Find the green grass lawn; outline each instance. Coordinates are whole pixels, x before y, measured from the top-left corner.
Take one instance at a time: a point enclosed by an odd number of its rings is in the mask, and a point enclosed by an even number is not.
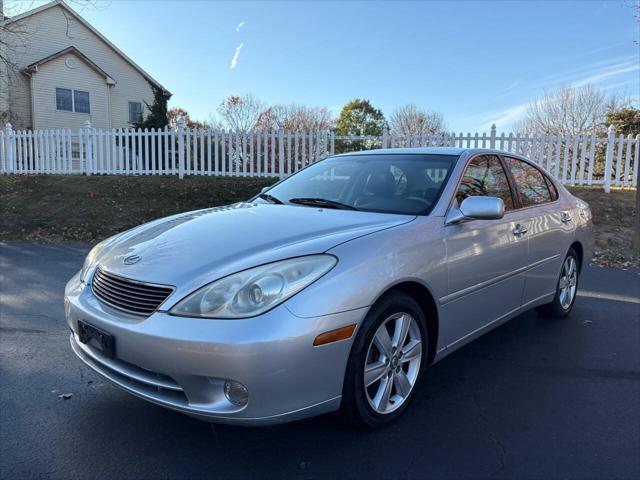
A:
[[[271,178],[189,177],[179,181],[178,177],[144,176],[136,177],[114,176],[73,176],[51,175],[19,176],[0,176],[0,241],[25,241],[51,243],[92,243],[147,221],[176,213],[214,206],[228,204],[247,199],[259,192],[261,188],[278,180]],[[635,191],[620,190],[605,194],[601,188],[571,188],[573,193],[589,202],[593,211],[596,234],[596,256],[594,263],[602,265],[640,267],[640,256],[631,249],[632,222],[635,205]]]

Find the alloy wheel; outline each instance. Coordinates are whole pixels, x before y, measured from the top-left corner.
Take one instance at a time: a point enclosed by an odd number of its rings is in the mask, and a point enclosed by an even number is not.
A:
[[[567,256],[563,265],[560,279],[558,287],[559,291],[559,300],[560,304],[564,310],[568,310],[573,302],[577,288],[577,264],[575,258],[572,256]]]
[[[414,317],[407,313],[396,313],[386,318],[378,328],[369,345],[363,374],[365,393],[370,406],[378,413],[387,414],[396,410],[406,401],[414,387],[420,370],[422,354],[422,336],[421,331]]]

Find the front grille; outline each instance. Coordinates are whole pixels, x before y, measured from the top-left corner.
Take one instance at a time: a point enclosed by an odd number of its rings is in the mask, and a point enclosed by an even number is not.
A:
[[[111,306],[127,312],[139,315],[149,315],[155,311],[172,292],[174,289],[168,286],[152,285],[132,280],[111,274],[98,268],[95,273],[92,283],[92,290],[95,296],[103,302]]]

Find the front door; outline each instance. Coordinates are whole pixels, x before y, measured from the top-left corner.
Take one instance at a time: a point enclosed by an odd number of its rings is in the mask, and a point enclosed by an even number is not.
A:
[[[448,270],[448,295],[440,299],[442,317],[447,321],[441,323],[440,331],[444,345],[450,346],[471,339],[485,327],[503,318],[520,307],[525,279],[525,273],[528,251],[527,220],[515,210],[512,193],[501,161],[497,155],[482,155],[473,158],[467,166],[456,195],[458,204],[468,196],[489,196],[502,198],[505,205],[505,217],[497,220],[473,220],[454,225],[444,226],[446,242]]]

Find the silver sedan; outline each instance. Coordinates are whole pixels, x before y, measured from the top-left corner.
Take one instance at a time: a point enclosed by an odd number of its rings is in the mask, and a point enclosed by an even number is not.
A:
[[[544,316],[565,318],[574,306],[581,268],[592,256],[592,228],[590,208],[537,166],[516,155],[497,151],[444,148],[422,148],[367,151],[340,155],[317,162],[244,203],[181,214],[153,221],[105,240],[90,252],[82,269],[67,284],[64,304],[72,349],[83,362],[121,388],[148,401],[205,420],[246,425],[275,424],[338,410],[353,423],[374,427],[393,421],[406,409],[427,366],[524,311],[535,307]]]

